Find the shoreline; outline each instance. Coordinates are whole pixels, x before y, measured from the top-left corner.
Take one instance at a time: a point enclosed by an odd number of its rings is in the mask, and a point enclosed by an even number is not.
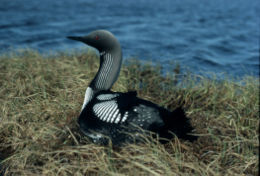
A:
[[[226,71],[219,72],[215,68],[214,70],[218,72],[211,71],[205,71],[205,68],[200,70],[201,69],[196,69],[190,66],[189,67],[189,63],[183,66],[183,63],[180,62],[180,60],[176,60],[168,61],[165,63],[160,63],[160,59],[158,60],[142,60],[135,56],[129,56],[125,58],[123,58],[123,62],[126,66],[130,61],[130,63],[134,60],[138,61],[139,63],[144,65],[147,64],[152,65],[155,67],[158,65],[162,67],[161,72],[162,70],[162,75],[164,75],[168,73],[173,71],[173,67],[177,67],[181,65],[181,69],[183,73],[191,73],[195,75],[204,77],[209,79],[213,79],[222,80],[229,79],[233,81],[235,80],[238,81],[245,77],[249,76],[252,77],[259,77],[259,70],[258,68],[258,72],[254,71],[247,70],[246,66],[241,65],[241,69],[244,70],[244,73],[240,73],[237,75],[233,75],[226,70]],[[40,56],[47,59],[50,58],[59,57],[60,55],[64,55],[71,56],[84,53],[87,54],[91,53],[91,55],[98,55],[98,53],[96,53],[95,49],[91,48],[85,47],[76,48],[68,50],[51,50],[48,52],[40,51],[26,47],[24,48],[16,48],[10,49],[5,52],[0,52],[0,58],[12,58],[10,57],[14,56],[18,57],[21,56],[25,53],[33,53]]]

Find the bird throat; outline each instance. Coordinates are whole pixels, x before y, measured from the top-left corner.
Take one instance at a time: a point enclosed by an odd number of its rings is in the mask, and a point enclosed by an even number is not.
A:
[[[105,90],[109,90],[117,79],[120,71],[121,65],[121,58],[116,58],[116,56],[108,52],[101,52],[100,55],[100,66],[98,71],[95,77],[92,81],[90,85],[93,89],[94,90],[98,91]]]

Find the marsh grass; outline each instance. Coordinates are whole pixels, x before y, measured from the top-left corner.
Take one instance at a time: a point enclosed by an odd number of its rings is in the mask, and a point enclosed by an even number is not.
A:
[[[97,71],[99,64],[96,53],[74,53],[70,54],[62,53],[46,57],[34,51],[15,52],[0,56],[0,156],[2,167],[6,175],[179,175],[210,175],[214,176],[221,175],[258,175],[259,148],[259,78],[245,77],[239,82],[234,82],[230,79],[219,81],[198,76],[187,75],[180,80],[176,75],[180,70],[175,67],[174,72],[161,76],[161,67],[147,64],[142,64],[137,60],[132,60],[122,68],[119,79],[113,87],[114,91],[124,92],[135,89],[139,96],[172,110],[182,104],[195,129],[194,133],[200,138],[194,142],[182,141],[176,138],[164,145],[159,143],[157,139],[140,144],[133,144],[120,148],[105,147],[92,144],[79,131],[76,120],[81,108],[86,87]]]

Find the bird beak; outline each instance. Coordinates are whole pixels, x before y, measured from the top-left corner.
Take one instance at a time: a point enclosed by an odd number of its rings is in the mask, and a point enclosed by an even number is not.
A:
[[[90,40],[92,39],[87,36],[81,36],[83,37],[77,36],[69,36],[66,38],[73,40],[79,41],[84,43],[92,47],[94,47],[93,44],[92,40]]]
[[[71,36],[67,36],[68,39],[75,40],[83,42],[84,38],[83,40],[83,37]]]

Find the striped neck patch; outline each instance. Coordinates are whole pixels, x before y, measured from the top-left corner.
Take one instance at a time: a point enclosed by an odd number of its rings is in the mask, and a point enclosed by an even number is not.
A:
[[[97,75],[97,78],[95,83],[96,89],[97,87],[100,91],[101,90],[105,89],[109,87],[110,89],[109,85],[111,85],[112,84],[108,82],[109,79],[108,78],[110,75],[111,69],[112,71],[113,63],[113,58],[111,54],[109,53],[105,53],[103,57],[103,62]]]

